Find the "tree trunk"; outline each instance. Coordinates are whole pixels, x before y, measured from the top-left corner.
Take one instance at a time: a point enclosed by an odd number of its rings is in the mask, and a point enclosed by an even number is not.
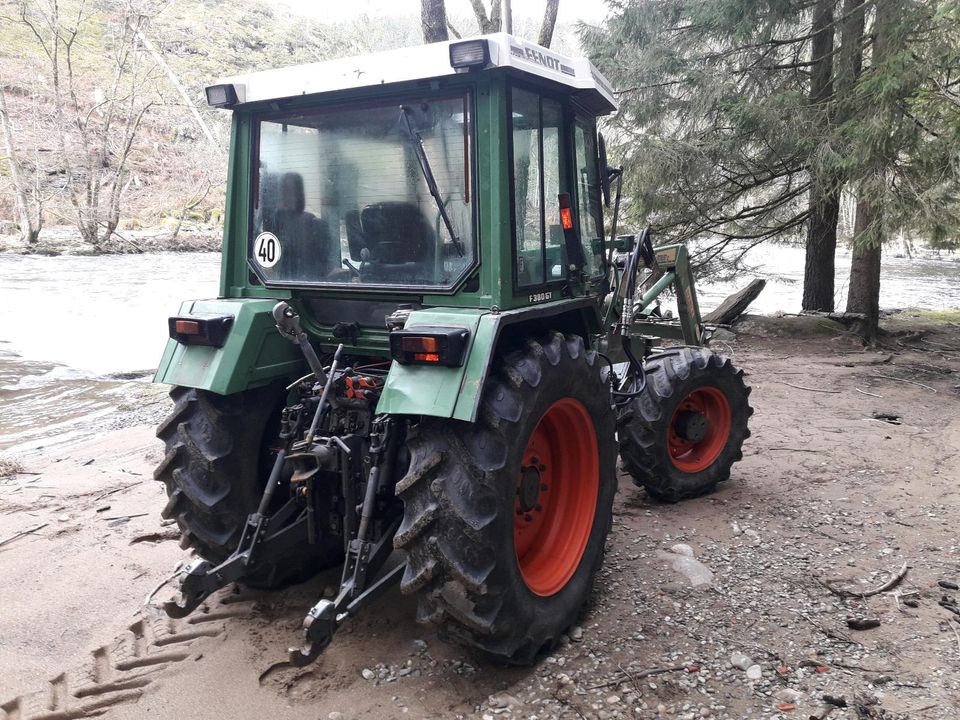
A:
[[[502,28],[502,4],[501,0],[493,0],[489,17],[487,15],[483,0],[471,0],[471,4],[478,23],[481,34],[487,34],[500,32]]]
[[[840,186],[832,177],[821,180],[814,180],[809,195],[811,212],[807,230],[802,307],[803,311],[823,311],[832,312],[835,308],[834,294],[835,290],[835,256],[837,240],[837,229],[840,212]]]
[[[443,42],[449,39],[445,10],[444,0],[421,0],[421,17],[422,29],[425,43]]]
[[[885,139],[872,147],[869,163],[870,174],[862,181],[858,190],[854,243],[846,311],[864,313],[865,319],[862,333],[865,340],[874,343],[878,334],[880,279],[882,244],[887,230],[883,215],[883,202],[886,189],[891,152]],[[881,68],[893,52],[898,51],[893,36],[894,28],[903,4],[895,0],[885,0],[877,5],[873,28],[872,68]],[[884,125],[883,115],[890,108],[872,107],[865,119]]]
[[[547,0],[543,21],[538,39],[538,45],[549,48],[552,41],[558,10],[559,0]]]
[[[820,58],[811,73],[810,104],[830,103],[826,111],[830,122],[836,127],[846,120],[837,108],[848,96],[861,72],[865,15],[862,0],[844,0],[841,12],[840,45],[837,62],[833,63],[830,56],[834,51],[834,8],[836,3],[832,0],[819,0],[814,12],[813,29],[814,33],[812,54],[814,59]],[[838,174],[825,173],[824,177],[814,177],[809,197],[811,215],[808,223],[802,306],[804,311],[833,311],[835,306],[835,255],[842,194],[845,178]]]
[[[810,217],[807,228],[807,234],[802,309],[806,311],[834,311],[834,297],[835,257],[840,196],[837,178],[823,172],[818,174],[815,170],[809,195]],[[826,121],[833,88],[833,66],[832,55],[834,47],[834,10],[835,0],[818,0],[813,15],[812,65],[809,97],[811,106],[823,116],[822,120]]]
[[[878,330],[880,278],[882,243],[879,219],[876,215],[877,211],[872,202],[861,196],[857,202],[855,229],[855,242],[853,252],[846,310],[849,313],[861,313],[866,317],[861,331],[865,340],[871,343],[875,342]]]
[[[865,26],[865,10],[863,6],[864,0],[844,0],[842,11],[844,19],[840,27],[841,41],[836,72],[835,88],[837,93],[844,97],[853,87],[862,70],[863,52],[863,37]]]
[[[11,180],[13,187],[15,205],[21,236],[29,245],[37,242],[40,230],[39,216],[36,226],[32,220],[27,195],[17,158],[11,125],[5,102],[5,94],[0,86],[0,125],[2,129],[4,144],[4,149],[9,164]]]

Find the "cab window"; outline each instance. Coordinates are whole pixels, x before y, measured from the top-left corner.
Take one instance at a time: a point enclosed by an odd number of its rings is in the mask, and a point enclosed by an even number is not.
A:
[[[557,196],[562,190],[561,158],[563,113],[560,102],[514,87],[511,99],[514,229],[516,258],[515,267],[518,288],[540,285],[562,278],[565,264],[562,226],[560,220]]]
[[[603,273],[603,232],[598,171],[597,152],[593,128],[582,121],[578,120],[575,125],[574,133],[576,161],[575,165],[578,205],[578,216],[581,241],[585,252],[586,262],[585,270],[591,278]]]
[[[256,124],[249,260],[259,279],[269,285],[337,285],[349,290],[368,286],[451,288],[474,266],[477,255],[474,231],[475,193],[471,193],[472,159],[471,103],[468,95],[414,95],[362,105],[328,106],[266,114]]]

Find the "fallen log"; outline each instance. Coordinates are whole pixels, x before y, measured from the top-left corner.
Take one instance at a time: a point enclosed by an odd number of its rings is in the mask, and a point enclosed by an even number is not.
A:
[[[762,279],[754,279],[745,287],[726,298],[718,307],[703,317],[703,322],[707,324],[724,325],[730,324],[746,311],[749,306],[765,287],[766,281]]]
[[[824,317],[841,323],[845,325],[849,325],[855,322],[861,322],[866,320],[866,316],[864,313],[850,312],[803,311],[798,315],[803,316],[809,316]]]

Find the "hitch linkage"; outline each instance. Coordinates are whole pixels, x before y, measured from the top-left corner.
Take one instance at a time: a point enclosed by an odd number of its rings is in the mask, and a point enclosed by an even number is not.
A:
[[[390,569],[373,583],[368,585],[368,579],[379,571],[392,552],[394,536],[400,524],[399,517],[390,524],[375,543],[369,540],[370,526],[381,478],[389,477],[395,458],[396,449],[394,421],[387,419],[378,423],[375,443],[370,447],[371,465],[367,480],[356,536],[350,531],[355,524],[357,509],[351,502],[347,502],[346,552],[339,593],[334,600],[320,599],[307,614],[302,624],[303,644],[301,648],[289,648],[288,659],[292,665],[300,667],[312,663],[331,641],[333,634],[342,622],[381,595],[400,580],[404,567],[402,563]],[[348,479],[344,474],[344,498],[353,497],[346,486]]]
[[[286,525],[301,510],[295,499],[289,499],[274,515],[266,515],[279,482],[290,442],[300,424],[299,417],[291,419],[290,409],[286,408],[283,414],[280,436],[285,445],[279,450],[265,489],[256,512],[250,514],[245,523],[237,548],[226,561],[216,566],[206,560],[198,559],[187,565],[181,572],[180,599],[166,602],[162,607],[170,618],[181,618],[190,614],[208,597],[217,590],[245,576],[259,552],[280,553],[307,540],[306,515],[302,512],[293,523]],[[273,527],[281,528],[272,534]]]
[[[405,566],[401,562],[370,583],[393,551],[393,539],[401,521],[399,517],[381,529],[377,541],[371,540],[378,494],[383,483],[392,476],[403,428],[389,418],[374,421],[368,460],[369,466],[362,504],[357,502],[356,481],[363,468],[358,455],[362,445],[353,437],[316,437],[336,378],[343,345],[338,346],[328,372],[324,371],[300,324],[298,315],[287,303],[278,302],[273,312],[279,331],[301,348],[316,380],[315,391],[322,385],[323,390],[303,440],[295,443],[305,422],[301,406],[284,408],[279,436],[282,441],[257,510],[248,516],[236,550],[223,562],[215,566],[207,560],[196,559],[180,571],[180,598],[164,603],[163,608],[171,618],[181,618],[190,614],[215,591],[246,576],[256,565],[257,558],[283,553],[316,541],[316,523],[312,480],[306,480],[307,498],[306,506],[294,495],[273,513],[269,514],[276,490],[283,483],[283,468],[289,457],[322,447],[337,455],[345,507],[343,530],[345,557],[339,594],[332,600],[322,599],[309,610],[302,624],[303,646],[289,649],[289,662],[295,666],[304,666],[314,661],[330,643],[336,628],[399,581]]]

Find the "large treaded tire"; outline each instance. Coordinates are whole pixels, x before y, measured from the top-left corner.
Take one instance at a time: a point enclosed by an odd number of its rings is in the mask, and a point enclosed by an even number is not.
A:
[[[203,558],[215,564],[227,559],[236,548],[247,516],[257,508],[273,458],[269,446],[277,431],[276,423],[286,395],[282,385],[275,384],[226,396],[193,388],[175,387],[170,392],[175,408],[157,429],[157,435],[165,444],[165,457],[154,472],[155,479],[164,483],[169,499],[161,515],[167,519],[175,519],[181,531],[181,548],[194,550]],[[272,587],[307,578],[322,567],[337,562],[342,552],[339,539],[328,538],[326,542],[307,548],[298,548],[280,558],[264,558],[251,569],[244,581],[259,587]]]
[[[609,405],[609,390],[594,352],[586,351],[581,337],[551,333],[537,341],[528,339],[525,348],[499,358],[484,387],[480,414],[476,423],[424,418],[408,437],[411,460],[408,472],[397,485],[397,493],[404,501],[404,519],[393,542],[407,553],[407,567],[401,583],[402,592],[419,594],[418,621],[437,624],[442,634],[484,651],[498,660],[514,664],[527,664],[556,643],[562,633],[576,620],[603,557],[604,544],[612,522],[612,503],[616,488],[615,416]],[[531,593],[521,574],[514,543],[514,515],[521,461],[528,439],[544,413],[562,398],[573,398],[584,407],[595,427],[599,471],[596,506],[586,544],[575,570],[559,591],[547,596]]]
[[[742,459],[741,445],[750,435],[748,420],[753,412],[748,400],[751,389],[743,381],[743,370],[733,365],[729,358],[700,347],[677,347],[649,356],[645,363],[647,384],[640,396],[630,401],[618,418],[618,437],[623,468],[631,475],[635,483],[655,498],[667,502],[676,502],[712,492],[719,483],[728,480],[733,463]],[[668,442],[670,424],[679,405],[689,394],[701,388],[716,388],[726,399],[731,413],[729,436],[718,456],[709,466],[696,472],[686,472],[677,467],[670,457]]]

